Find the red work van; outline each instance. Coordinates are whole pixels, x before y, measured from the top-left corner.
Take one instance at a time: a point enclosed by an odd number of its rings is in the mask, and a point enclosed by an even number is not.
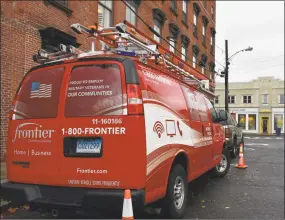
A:
[[[174,76],[172,72],[166,70],[151,62],[146,63],[137,58],[120,55],[99,55],[67,60],[62,60],[41,65],[30,70],[25,76],[16,94],[10,116],[7,152],[7,167],[8,181],[1,186],[2,195],[16,204],[30,204],[31,209],[59,210],[63,208],[82,209],[86,211],[99,210],[122,209],[124,189],[131,189],[134,211],[141,210],[145,205],[161,200],[162,212],[173,218],[178,218],[184,215],[187,202],[188,183],[211,169],[217,176],[224,176],[229,170],[229,155],[225,147],[225,140],[222,128],[218,121],[227,119],[221,112],[218,116],[213,106],[204,93],[197,88]]]

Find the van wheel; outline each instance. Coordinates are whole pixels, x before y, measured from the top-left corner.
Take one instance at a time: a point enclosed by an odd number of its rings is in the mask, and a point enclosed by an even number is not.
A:
[[[185,170],[180,164],[176,164],[171,170],[168,182],[167,190],[166,195],[164,199],[164,203],[162,208],[161,213],[164,218],[169,218],[174,219],[181,218],[184,216],[187,203],[188,189],[188,185],[187,176]]]
[[[231,158],[230,157],[229,151],[225,148],[223,148],[222,157],[222,158],[219,164],[215,166],[212,170],[213,174],[217,177],[221,177],[225,176],[228,172],[230,167]]]

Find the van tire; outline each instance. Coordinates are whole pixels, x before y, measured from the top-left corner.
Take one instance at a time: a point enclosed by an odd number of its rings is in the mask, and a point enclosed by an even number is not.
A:
[[[166,194],[166,195],[163,202],[163,206],[161,211],[161,215],[165,218],[178,219],[183,217],[184,216],[187,204],[188,190],[188,184],[186,172],[182,165],[178,164],[175,164],[172,168],[170,172]],[[175,203],[174,192],[174,188],[178,186],[180,183],[181,185],[181,190],[179,190],[183,198],[177,199]]]
[[[212,172],[215,177],[224,177],[228,172],[230,167],[231,159],[230,154],[227,148],[224,147],[223,149],[221,163],[220,163],[212,169]],[[222,170],[221,167],[221,166],[224,166]]]
[[[234,139],[233,148],[230,154],[232,158],[236,158],[238,156],[239,152],[239,147],[237,145],[237,141],[238,140]]]

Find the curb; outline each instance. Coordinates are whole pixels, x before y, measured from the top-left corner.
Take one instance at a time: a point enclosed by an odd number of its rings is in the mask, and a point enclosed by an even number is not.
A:
[[[285,135],[283,132],[282,134],[278,136],[275,134],[257,134],[243,133],[244,136],[250,136],[248,137],[252,136],[267,137],[284,137]]]

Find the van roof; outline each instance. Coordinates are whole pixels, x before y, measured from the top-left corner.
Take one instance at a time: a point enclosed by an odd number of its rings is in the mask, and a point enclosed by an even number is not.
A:
[[[97,24],[87,27],[80,24],[72,24],[70,28],[78,34],[86,34],[91,40],[91,50],[87,52],[82,51],[70,45],[59,44],[59,51],[50,53],[41,49],[33,57],[34,61],[41,63],[53,63],[57,60],[63,60],[63,63],[68,63],[77,62],[83,60],[105,59],[108,57],[112,59],[118,57],[130,60],[137,62],[146,63],[153,68],[157,68],[159,63],[159,71],[167,72],[174,78],[179,80],[189,86],[190,84],[209,96],[214,97],[216,95],[209,90],[209,86],[215,82],[210,82],[209,77],[200,72],[187,62],[141,31],[126,20],[122,23],[116,24],[115,27],[103,27]],[[95,50],[96,40],[99,40],[102,44],[101,50]]]

